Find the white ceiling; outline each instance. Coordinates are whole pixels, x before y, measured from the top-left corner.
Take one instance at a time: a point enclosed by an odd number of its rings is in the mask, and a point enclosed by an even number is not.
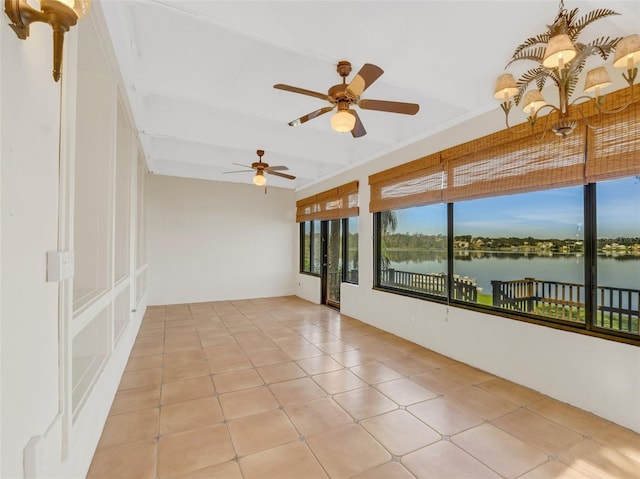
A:
[[[494,79],[502,72],[516,46],[530,36],[542,33],[558,12],[558,1],[271,1],[105,0],[101,2],[150,171],[157,174],[251,183],[252,173],[224,174],[239,169],[233,163],[250,164],[257,160],[256,149],[264,149],[264,160],[272,165],[287,165],[295,181],[268,176],[269,186],[300,188],[424,138],[440,130],[499,107],[493,96]],[[361,96],[365,98],[419,103],[420,111],[414,116],[366,110],[357,112],[368,133],[360,139],[331,130],[329,113],[297,127],[288,127],[288,122],[329,104],[317,98],[274,89],[273,84],[283,83],[323,93],[341,81],[335,66],[342,59],[353,64],[351,79],[365,62],[380,66],[386,72]],[[580,39],[584,42],[603,35],[622,36],[640,32],[640,1],[566,1],[566,9],[579,8],[581,16],[596,8],[612,8],[623,15],[603,19],[587,27]],[[509,68],[516,75],[531,66],[521,61],[520,70]],[[592,56],[585,70],[602,63]]]

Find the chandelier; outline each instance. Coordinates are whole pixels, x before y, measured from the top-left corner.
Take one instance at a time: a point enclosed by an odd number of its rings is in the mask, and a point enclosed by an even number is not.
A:
[[[495,98],[501,101],[507,127],[511,128],[509,124],[509,113],[514,104],[522,107],[523,111],[529,115],[527,120],[532,130],[542,111],[556,112],[557,116],[550,128],[558,136],[565,137],[573,132],[578,123],[575,113],[588,125],[586,117],[580,108],[580,101],[588,101],[594,105],[599,113],[615,113],[625,109],[633,100],[633,88],[638,72],[636,65],[640,60],[640,34],[633,34],[623,38],[599,37],[586,44],[578,40],[580,33],[588,26],[601,19],[618,13],[609,9],[597,9],[578,19],[578,9],[566,10],[561,0],[557,16],[546,32],[530,38],[517,47],[507,67],[516,61],[527,60],[536,62],[537,66],[527,71],[516,81],[511,73],[505,73],[498,78],[495,90]],[[587,72],[584,88],[586,94],[571,100],[579,78],[588,58],[595,55],[606,61],[613,52],[613,67],[627,69],[621,74],[631,89],[631,96],[626,104],[614,110],[605,110],[602,90],[612,84],[607,70],[603,65]],[[552,83],[558,90],[558,105],[548,103],[541,94],[546,83]]]

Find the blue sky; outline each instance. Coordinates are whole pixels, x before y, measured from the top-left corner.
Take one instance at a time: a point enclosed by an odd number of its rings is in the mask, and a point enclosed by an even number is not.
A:
[[[506,236],[546,238],[583,238],[583,187],[573,187],[455,203],[455,212],[454,235],[491,236]],[[633,178],[598,183],[597,189],[598,207],[598,236],[603,237],[629,236],[634,237],[640,236],[640,180]],[[446,234],[446,205],[439,204],[426,207],[398,210],[398,233]]]

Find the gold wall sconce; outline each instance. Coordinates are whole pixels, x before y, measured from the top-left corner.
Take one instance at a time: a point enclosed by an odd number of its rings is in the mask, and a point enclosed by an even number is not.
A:
[[[53,28],[53,77],[56,82],[60,79],[64,36],[70,27],[75,25],[78,19],[86,15],[90,6],[90,0],[5,0],[5,11],[11,21],[10,25],[20,39],[26,39],[29,35],[29,27],[32,22],[46,22]],[[31,5],[40,5],[38,9]]]

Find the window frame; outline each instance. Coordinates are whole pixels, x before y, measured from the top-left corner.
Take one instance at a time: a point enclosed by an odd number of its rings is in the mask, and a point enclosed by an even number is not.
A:
[[[589,183],[583,186],[584,259],[585,315],[584,323],[572,322],[556,318],[505,309],[493,306],[459,300],[452,297],[454,265],[454,223],[455,203],[447,203],[447,266],[448,284],[446,297],[413,291],[381,284],[382,234],[381,211],[373,212],[373,254],[374,268],[373,289],[441,304],[453,305],[460,308],[555,328],[640,346],[640,335],[606,328],[596,325],[594,321],[597,309],[597,183]]]
[[[343,236],[342,240],[343,242],[342,249],[343,253],[342,262],[343,266],[342,271],[342,282],[358,285],[359,283],[359,254],[358,255],[358,267],[355,269],[358,273],[357,279],[353,280],[349,279],[349,269],[348,267],[350,263],[349,246],[349,234],[350,236],[349,221],[350,219],[355,218],[358,220],[358,239],[359,237],[359,217],[355,216],[356,217],[342,218],[342,225]],[[358,248],[359,250],[359,243]]]
[[[299,223],[299,273],[316,277],[320,277],[320,272],[313,272],[313,266],[315,258],[314,252],[315,234],[315,220],[307,220]],[[308,271],[304,269],[306,248],[305,241],[305,225],[309,224],[309,269]]]
[[[321,271],[316,273],[312,271],[312,266],[315,259],[314,251],[315,235],[316,237],[315,226],[315,220],[309,220],[299,223],[299,273],[311,276],[321,277]],[[344,265],[348,265],[350,260],[348,248],[349,244],[349,222],[350,218],[341,218],[342,238],[342,263],[341,282],[358,285],[359,283],[359,273],[356,281],[349,279],[348,270]],[[304,270],[306,248],[305,243],[305,224],[309,225],[310,238],[309,245],[309,270]],[[318,222],[322,233],[322,225],[329,220],[322,220]],[[322,251],[320,248],[320,253],[322,256]]]

